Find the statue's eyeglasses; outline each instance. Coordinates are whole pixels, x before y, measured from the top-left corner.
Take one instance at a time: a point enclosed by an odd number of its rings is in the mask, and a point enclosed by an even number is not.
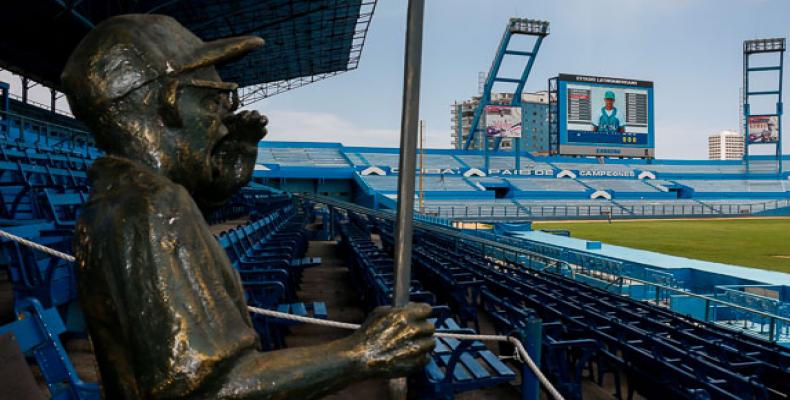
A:
[[[180,86],[187,86],[217,90],[220,94],[224,94],[228,97],[225,97],[228,103],[225,108],[227,112],[232,113],[236,111],[240,106],[240,102],[238,92],[238,86],[236,83],[228,82],[214,81],[194,79],[180,82]]]

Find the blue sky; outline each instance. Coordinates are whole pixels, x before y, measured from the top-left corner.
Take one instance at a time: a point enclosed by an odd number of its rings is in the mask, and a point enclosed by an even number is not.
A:
[[[430,147],[450,147],[449,104],[455,99],[463,99],[478,93],[478,72],[488,70],[508,18],[515,16],[549,20],[552,32],[544,41],[527,85],[529,91],[546,89],[547,79],[561,72],[631,78],[655,81],[656,155],[661,158],[705,158],[707,154],[707,135],[723,129],[738,129],[739,88],[742,81],[742,43],[745,39],[789,36],[790,1],[783,0],[449,0],[426,0],[421,101],[421,116],[427,123],[426,145]],[[253,107],[268,115],[271,121],[269,140],[304,140],[335,141],[350,145],[398,146],[403,66],[403,48],[406,1],[379,0],[358,69],[257,103]],[[784,151],[790,152],[787,140]]]

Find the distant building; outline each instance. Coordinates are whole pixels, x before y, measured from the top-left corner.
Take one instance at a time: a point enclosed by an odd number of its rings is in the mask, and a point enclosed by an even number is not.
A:
[[[548,92],[542,91],[540,92],[522,94],[522,116],[524,123],[522,130],[521,151],[547,153],[549,149],[548,140],[549,129],[548,120]],[[480,97],[476,96],[470,99],[454,102],[451,106],[451,145],[456,149],[462,149],[467,139],[474,116],[474,112],[480,101]],[[509,105],[512,100],[512,93],[491,93],[491,105]],[[485,128],[485,114],[480,119],[479,131],[469,149],[474,150],[481,149],[483,141],[481,134]],[[500,144],[500,151],[512,151],[516,142],[509,138],[503,138]],[[495,141],[489,140],[489,149],[493,148]]]
[[[743,159],[744,151],[744,137],[737,132],[725,130],[709,136],[708,140],[709,148],[709,160],[739,160]]]

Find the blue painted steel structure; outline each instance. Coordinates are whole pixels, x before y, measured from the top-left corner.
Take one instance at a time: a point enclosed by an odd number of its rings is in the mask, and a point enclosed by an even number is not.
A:
[[[744,139],[744,158],[746,162],[747,171],[751,170],[752,165],[755,161],[749,154],[749,147],[758,143],[750,143],[749,124],[749,117],[764,116],[769,117],[774,116],[778,118],[778,142],[771,144],[775,146],[776,155],[775,159],[777,171],[781,174],[783,170],[782,155],[782,124],[783,104],[782,100],[783,84],[783,69],[784,55],[786,48],[786,38],[775,38],[771,39],[748,40],[743,43],[743,87]],[[778,78],[774,86],[768,90],[751,90],[750,79],[753,74],[762,72],[778,72]],[[751,97],[767,96],[776,99],[774,112],[761,112],[757,114],[752,113],[750,101]],[[758,54],[772,54],[778,57],[777,64],[751,66],[751,57]]]
[[[558,155],[560,143],[559,138],[559,87],[558,77],[550,77],[548,81],[549,106],[548,111],[548,139],[549,155]]]
[[[464,149],[468,149],[475,138],[486,105],[490,105],[491,97],[491,92],[496,82],[516,84],[511,105],[520,107],[522,94],[528,77],[533,65],[543,39],[549,32],[549,23],[545,21],[515,18],[511,18],[499,44],[494,60],[488,73],[480,101],[476,109],[467,139],[464,145]],[[520,77],[516,78],[499,76],[500,68],[505,56],[526,57],[527,61]],[[510,43],[513,35],[522,35],[535,36],[536,40],[531,51],[510,49]],[[484,152],[488,150],[487,136],[481,136]],[[517,145],[516,150],[521,146]],[[519,152],[515,151],[517,156]]]

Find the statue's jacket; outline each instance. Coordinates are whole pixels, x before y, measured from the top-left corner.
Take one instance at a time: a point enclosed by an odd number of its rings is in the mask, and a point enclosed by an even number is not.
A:
[[[210,382],[244,353],[256,349],[257,338],[245,305],[241,283],[226,254],[210,231],[199,209],[186,189],[146,166],[123,158],[108,156],[95,161],[89,175],[94,189],[82,212],[75,233],[75,249],[80,305],[85,314],[101,372],[105,397],[111,399],[164,398],[191,397],[206,389]]]

